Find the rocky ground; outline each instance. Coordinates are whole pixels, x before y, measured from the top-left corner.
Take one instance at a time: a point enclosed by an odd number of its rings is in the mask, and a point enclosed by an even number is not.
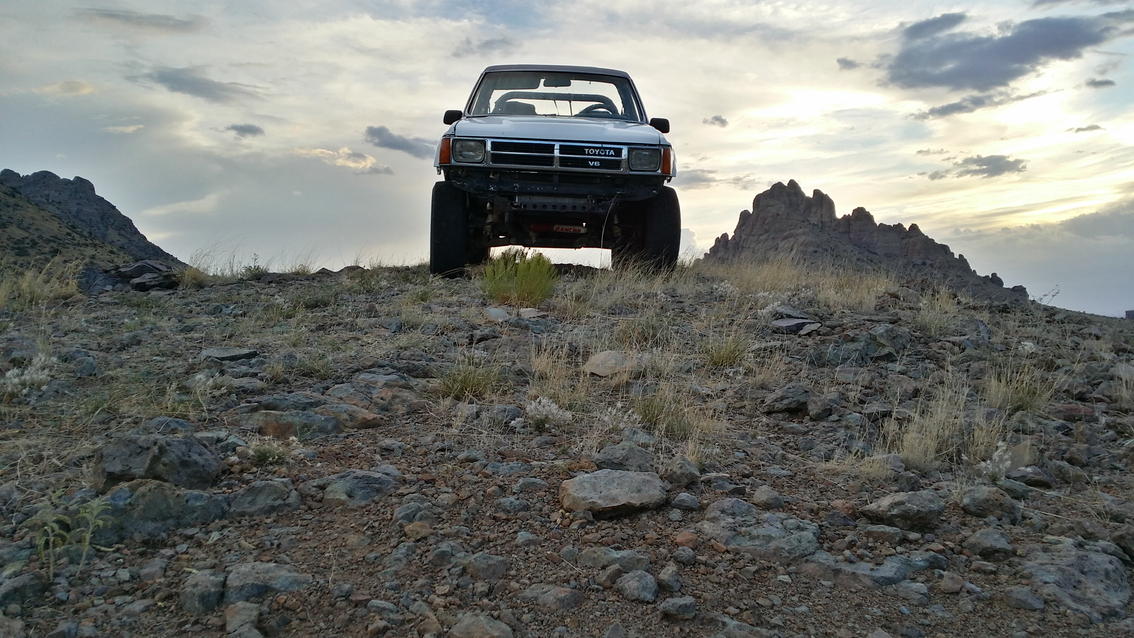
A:
[[[1134,322],[1087,316],[1036,304],[984,304],[861,274],[801,271],[782,266],[681,269],[671,276],[566,270],[552,298],[533,309],[494,307],[474,280],[430,280],[421,268],[350,269],[338,274],[278,275],[191,290],[108,293],[47,306],[0,310],[0,612],[4,636],[594,636],[1113,636],[1134,634],[1130,587],[1134,513],[1129,467],[1134,459]]]

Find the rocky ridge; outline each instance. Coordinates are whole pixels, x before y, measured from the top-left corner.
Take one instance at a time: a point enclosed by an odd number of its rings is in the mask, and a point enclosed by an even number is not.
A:
[[[192,290],[113,291],[34,313],[0,312],[0,634],[94,637],[98,635],[524,637],[712,636],[716,638],[823,636],[1114,636],[1132,633],[1134,374],[1134,337],[1128,324],[1032,304],[1008,305],[961,299],[932,330],[920,320],[923,292],[895,285],[864,310],[819,301],[804,280],[795,292],[742,291],[727,276],[694,268],[648,279],[575,269],[540,308],[499,308],[484,298],[475,281],[429,279],[421,267],[266,277]],[[911,431],[926,441],[928,408],[954,399],[933,457],[885,433]],[[707,355],[725,341],[742,344],[732,359]],[[989,391],[1007,382],[1017,393],[995,401]],[[966,442],[982,431],[994,438],[982,448]]]
[[[814,265],[831,265],[856,269],[883,269],[917,285],[947,285],[953,289],[982,299],[1001,300],[1026,300],[1028,292],[1020,285],[1005,290],[1002,280],[995,273],[981,277],[969,265],[963,255],[955,256],[947,246],[936,242],[921,231],[916,223],[906,228],[901,224],[879,224],[864,207],[855,208],[849,215],[837,216],[833,199],[816,189],[809,198],[794,179],[785,184],[779,182],[754,197],[751,211],[742,211],[732,236],[725,233],[716,239],[706,258],[711,261],[731,262],[788,258]]]
[[[0,173],[0,186],[5,187],[40,209],[53,215],[65,225],[81,235],[122,251],[132,260],[156,260],[171,265],[184,265],[178,259],[147,240],[130,219],[119,211],[113,204],[98,195],[90,181],[77,176],[72,179],[61,178],[50,171],[40,171],[24,176],[9,169],[2,169]],[[112,263],[100,263],[105,267],[116,265]]]

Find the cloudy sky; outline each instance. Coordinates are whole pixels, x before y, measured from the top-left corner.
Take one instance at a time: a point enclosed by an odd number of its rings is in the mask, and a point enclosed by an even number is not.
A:
[[[792,179],[833,196],[841,214],[863,205],[881,222],[915,224],[966,257],[980,273],[996,272],[1061,306],[1114,315],[1134,306],[1134,14],[1128,2],[1085,0],[759,2],[730,0],[665,3],[638,1],[308,0],[303,2],[6,0],[0,4],[0,167],[88,178],[153,240],[185,260],[213,257],[337,266],[355,261],[416,262],[426,257],[432,155],[446,108],[461,108],[480,70],[488,64],[515,62],[582,64],[626,69],[634,77],[651,116],[670,117],[682,175],[677,179],[687,237],[703,250],[771,183]]]

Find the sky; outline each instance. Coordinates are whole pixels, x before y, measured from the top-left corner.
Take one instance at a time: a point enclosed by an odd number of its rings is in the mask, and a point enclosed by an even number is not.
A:
[[[499,63],[579,64],[624,69],[634,78],[650,116],[671,119],[687,254],[706,250],[770,184],[791,179],[832,196],[841,215],[861,205],[883,223],[914,224],[965,257],[980,274],[994,273],[1054,305],[1116,316],[1134,305],[1134,10],[1127,1],[1069,0],[759,2],[728,0],[664,3],[639,1],[308,0],[295,2],[138,0],[4,0],[0,5],[0,168],[87,178],[153,241],[184,260],[206,264],[229,260],[336,267],[351,263],[414,263],[426,259],[433,154],[446,109],[462,107],[481,69]]]

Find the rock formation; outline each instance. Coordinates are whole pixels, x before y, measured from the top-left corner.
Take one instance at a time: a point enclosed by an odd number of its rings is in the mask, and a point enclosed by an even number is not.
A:
[[[762,260],[772,258],[791,258],[805,263],[883,269],[918,283],[947,286],[976,297],[997,300],[1027,299],[1026,291],[1021,285],[1006,290],[998,275],[980,276],[969,265],[963,255],[954,255],[947,245],[937,243],[912,223],[907,230],[902,224],[878,224],[867,210],[860,207],[841,217],[836,216],[834,201],[817,189],[809,198],[792,179],[787,184],[777,183],[754,198],[752,211],[743,211],[731,237],[726,233],[717,238],[705,259],[728,262]]]
[[[64,179],[48,171],[40,171],[24,176],[12,170],[6,169],[0,171],[0,186],[6,187],[37,207],[54,215],[66,225],[83,235],[122,250],[133,260],[157,260],[176,265],[184,265],[179,260],[149,241],[136,227],[133,222],[112,204],[97,194],[92,183],[78,176],[72,179]]]

